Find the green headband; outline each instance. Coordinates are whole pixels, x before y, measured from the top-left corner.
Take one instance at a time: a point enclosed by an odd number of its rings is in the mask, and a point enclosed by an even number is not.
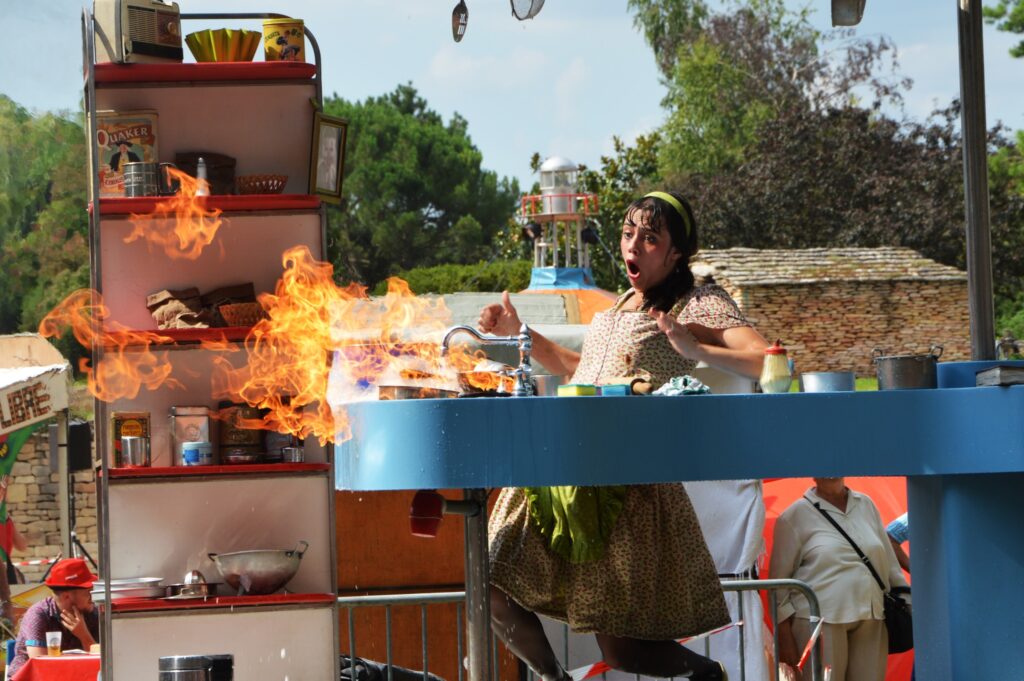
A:
[[[683,220],[685,228],[686,236],[689,237],[692,229],[690,219],[682,203],[669,193],[660,191],[653,191],[645,195],[644,198],[652,197],[661,199],[669,204],[676,210]]]

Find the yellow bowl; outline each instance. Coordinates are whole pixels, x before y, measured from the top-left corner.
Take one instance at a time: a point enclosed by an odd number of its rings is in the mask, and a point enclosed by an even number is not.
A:
[[[251,61],[260,43],[261,36],[260,32],[238,29],[207,29],[186,35],[186,43],[198,62],[238,62]]]

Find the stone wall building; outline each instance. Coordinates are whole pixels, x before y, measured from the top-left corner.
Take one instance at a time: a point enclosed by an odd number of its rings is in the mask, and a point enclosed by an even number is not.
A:
[[[881,248],[826,248],[787,250],[768,250],[744,248],[701,250],[690,263],[698,278],[711,278],[730,293],[753,324],[770,340],[781,339],[794,360],[798,371],[855,371],[858,376],[875,376],[871,352],[878,347],[885,354],[925,354],[932,345],[943,345],[942,361],[970,359],[969,313],[966,272],[933,261],[908,248],[885,247]]]
[[[8,492],[8,513],[28,542],[28,549],[24,552],[14,551],[12,558],[14,562],[56,558],[61,551],[57,497],[58,491],[58,477],[55,471],[51,472],[49,456],[49,440],[46,428],[41,428],[24,444],[13,467]],[[72,474],[76,515],[76,535],[90,555],[99,561],[95,473],[89,469]],[[38,582],[48,565],[18,566],[28,582]]]

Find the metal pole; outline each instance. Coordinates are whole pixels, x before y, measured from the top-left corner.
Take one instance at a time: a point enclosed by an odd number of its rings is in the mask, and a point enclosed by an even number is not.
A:
[[[72,544],[71,497],[73,493],[68,457],[68,444],[69,410],[66,408],[57,413],[56,444],[58,483],[58,492],[59,530],[61,538],[62,553],[63,557],[74,557],[74,548]]]
[[[982,0],[957,0],[958,8],[961,114],[965,195],[966,237],[966,252],[972,356],[973,360],[990,360],[995,358],[993,342],[995,338],[987,162],[987,143],[982,26]]]
[[[465,518],[466,615],[469,665],[469,681],[492,681],[493,667],[490,653],[492,644],[491,620],[489,602],[490,583],[489,574],[487,524],[487,489],[473,488],[464,490],[466,500],[477,502],[480,511]]]

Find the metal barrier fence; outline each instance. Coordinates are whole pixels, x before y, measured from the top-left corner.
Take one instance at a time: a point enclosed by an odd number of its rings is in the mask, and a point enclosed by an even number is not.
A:
[[[392,607],[419,606],[421,615],[422,681],[429,681],[429,654],[427,642],[428,622],[427,608],[431,605],[456,603],[456,640],[457,660],[464,660],[465,646],[463,620],[465,596],[464,590],[432,593],[371,595],[338,597],[339,607],[348,609],[348,654],[353,658],[358,657],[354,612],[356,608],[381,607],[385,609],[385,638],[387,681],[394,681],[394,668],[392,662]],[[820,610],[817,598],[810,586],[802,581],[790,579],[751,579],[747,580],[725,579],[722,583],[723,592],[767,591],[768,595],[769,613],[772,625],[774,658],[776,662],[776,678],[782,678],[778,665],[777,605],[779,591],[788,590],[800,591],[808,601],[813,634],[804,653],[813,681],[824,681],[820,634]],[[738,655],[740,662],[740,681],[746,681],[745,639],[746,638],[743,600],[741,596],[738,601],[738,624],[739,638]],[[564,624],[565,642],[562,663],[568,666],[569,646],[568,626]],[[458,664],[458,681],[465,681],[464,664]],[[500,681],[497,663],[491,665],[494,670],[494,681]],[[704,637],[705,655],[710,651],[710,639]],[[531,671],[527,671],[525,681],[535,681],[536,677]],[[491,652],[493,661],[497,659],[497,642]],[[761,622],[755,622],[754,626],[761,626]]]

